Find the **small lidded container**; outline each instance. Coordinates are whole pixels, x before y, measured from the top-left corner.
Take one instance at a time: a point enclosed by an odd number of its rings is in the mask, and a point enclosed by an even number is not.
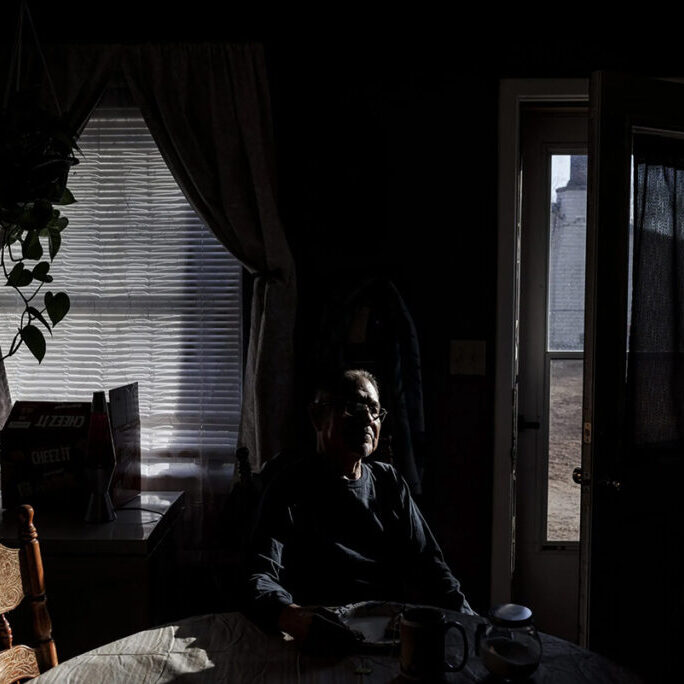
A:
[[[475,638],[476,652],[489,672],[508,681],[518,681],[527,679],[538,667],[542,653],[541,641],[534,625],[532,611],[526,606],[508,603],[497,606],[490,611],[488,623],[478,625]]]

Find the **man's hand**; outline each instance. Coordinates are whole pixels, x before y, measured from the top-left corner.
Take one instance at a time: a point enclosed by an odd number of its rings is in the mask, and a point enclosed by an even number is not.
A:
[[[352,651],[363,639],[361,634],[351,630],[342,622],[336,614],[322,607],[302,607],[295,604],[290,604],[284,608],[280,615],[279,624],[280,629],[291,635],[299,644],[302,651],[313,654],[322,655],[341,655]]]
[[[284,607],[280,615],[278,622],[278,627],[299,642],[303,642],[309,634],[314,613],[311,609],[305,608],[293,603]]]

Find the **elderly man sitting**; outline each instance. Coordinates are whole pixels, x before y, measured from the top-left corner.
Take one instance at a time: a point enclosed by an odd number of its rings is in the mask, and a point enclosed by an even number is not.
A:
[[[278,628],[302,641],[308,637],[316,610],[311,606],[333,606],[367,600],[382,600],[430,604],[471,614],[473,613],[404,480],[392,465],[368,459],[378,446],[381,424],[386,412],[381,408],[377,380],[365,370],[349,370],[320,385],[309,411],[317,436],[317,453],[302,458],[285,469],[265,490],[254,537],[255,547],[249,574],[250,613],[263,627]]]

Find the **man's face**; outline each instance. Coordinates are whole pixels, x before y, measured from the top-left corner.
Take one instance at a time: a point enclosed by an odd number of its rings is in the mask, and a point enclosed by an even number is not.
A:
[[[366,410],[352,411],[345,410],[345,406],[353,407],[356,403],[368,406],[371,411],[376,413],[380,407],[378,394],[373,384],[364,378],[356,378],[350,381],[342,396],[321,399],[323,403],[330,402],[313,421],[317,432],[317,441],[318,451],[325,454],[346,457],[365,458],[374,452],[378,445],[381,423],[379,419],[373,420]]]

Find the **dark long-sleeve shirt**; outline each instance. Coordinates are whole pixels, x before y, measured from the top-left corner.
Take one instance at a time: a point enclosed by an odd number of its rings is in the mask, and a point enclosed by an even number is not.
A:
[[[300,460],[284,471],[264,492],[254,538],[254,553],[249,577],[250,611],[265,626],[274,627],[283,607],[293,602],[302,605],[338,605],[366,600],[387,600],[402,602],[421,602],[467,612],[472,612],[435,539],[412,497],[405,481],[391,465],[378,462],[362,462],[360,479],[348,480],[333,473],[324,457],[317,455]]]

